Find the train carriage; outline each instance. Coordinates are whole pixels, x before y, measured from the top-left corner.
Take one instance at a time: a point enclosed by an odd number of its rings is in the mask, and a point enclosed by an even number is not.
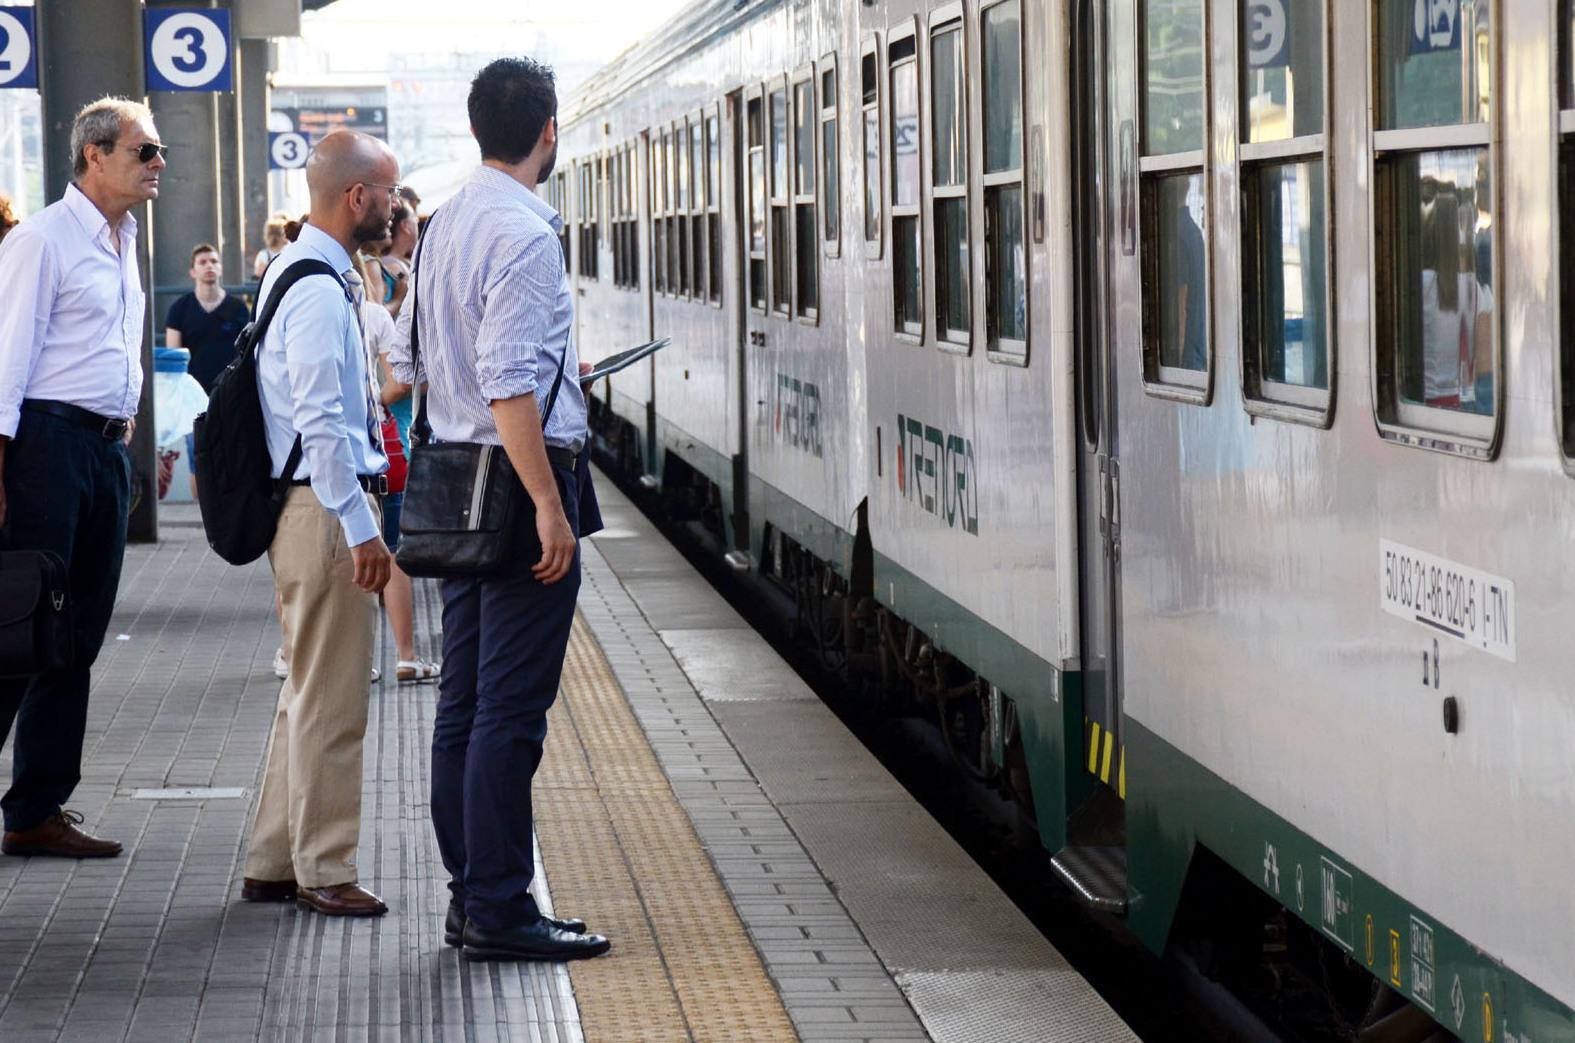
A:
[[[1560,610],[1575,606],[1575,567],[1562,551],[1575,509],[1575,306],[1564,308],[1560,272],[1575,255],[1575,144],[1575,13],[1569,0],[1510,5],[1479,0],[984,0],[863,3],[699,3],[565,104],[562,171],[584,352],[668,334],[675,345],[595,394],[626,469],[709,509],[720,549],[763,580],[808,579],[822,597],[798,600],[850,668],[928,700],[959,758],[1029,807],[1056,873],[1159,950],[1184,912],[1222,926],[1245,907],[1184,909],[1210,859],[1305,923],[1310,937],[1457,1036],[1487,1040],[1575,1040],[1575,898],[1562,869],[1575,858],[1575,728]]]

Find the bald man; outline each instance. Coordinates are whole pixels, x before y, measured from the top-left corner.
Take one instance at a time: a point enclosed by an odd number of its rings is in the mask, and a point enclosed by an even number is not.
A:
[[[358,883],[356,857],[360,825],[362,757],[378,593],[388,581],[392,558],[381,537],[379,496],[387,466],[360,321],[364,287],[353,257],[362,244],[388,237],[392,204],[397,197],[399,167],[389,147],[368,135],[339,131],[322,138],[306,164],[312,210],[297,239],[272,264],[259,290],[263,301],[290,265],[310,258],[328,263],[339,276],[309,275],[287,288],[263,342],[258,362],[260,394],[276,479],[294,463],[291,483],[269,554],[281,607],[288,675],[282,686],[244,874],[242,898],[248,901],[295,901],[304,908],[330,915],[375,916],[388,911],[381,899]]]

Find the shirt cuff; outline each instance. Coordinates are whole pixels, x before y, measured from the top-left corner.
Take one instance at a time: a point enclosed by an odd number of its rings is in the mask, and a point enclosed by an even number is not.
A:
[[[536,370],[537,362],[533,359],[512,361],[478,372],[478,382],[484,398],[487,402],[517,398],[535,392],[537,388]]]
[[[8,408],[0,407],[0,437],[14,439],[20,422],[20,410],[16,408]]]
[[[380,527],[364,494],[358,501],[357,505],[339,519],[346,538],[347,545],[352,548],[367,542],[380,535]]]

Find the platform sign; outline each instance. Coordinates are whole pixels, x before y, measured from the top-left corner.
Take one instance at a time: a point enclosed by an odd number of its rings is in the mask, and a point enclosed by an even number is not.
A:
[[[1411,27],[1410,54],[1426,54],[1441,51],[1455,51],[1461,48],[1461,0],[1414,0]]]
[[[36,89],[38,84],[37,55],[34,14],[33,9],[20,7],[0,7],[0,89]]]
[[[1285,68],[1289,61],[1290,25],[1286,9],[1286,0],[1247,0],[1245,38],[1247,46],[1249,69]]]
[[[305,134],[293,132],[269,132],[269,170],[291,170],[304,168],[312,147]]]
[[[147,10],[145,18],[147,85],[150,90],[228,92],[233,89],[233,74],[230,11],[220,9],[195,9],[161,8]]]

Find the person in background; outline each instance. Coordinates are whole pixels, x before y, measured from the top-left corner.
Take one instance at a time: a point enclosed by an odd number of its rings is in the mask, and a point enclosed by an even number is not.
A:
[[[158,197],[165,150],[146,104],[107,96],[77,113],[69,136],[74,175],[62,198],[21,223],[0,243],[0,548],[52,551],[67,567],[75,646],[67,666],[35,676],[0,680],[0,745],[16,723],[12,786],[0,801],[5,826],[0,851],[15,856],[113,857],[123,845],[78,830],[84,816],[62,808],[79,783],[92,666],[101,648],[117,595],[127,533],[131,468],[127,449],[143,385],[141,358],[147,305],[136,258],[138,224],[131,210]]]
[[[412,213],[419,213],[421,201],[420,197],[414,189],[407,185],[401,185],[399,192],[400,197],[407,205]]]
[[[384,294],[383,303],[391,317],[397,318],[407,293],[411,261],[419,230],[413,209],[401,202],[395,206],[389,239],[379,249],[379,261]]]
[[[394,320],[383,306],[369,299],[363,306],[369,361],[380,384],[381,403],[385,411],[385,451],[392,463],[396,457],[409,461],[409,430],[412,419],[410,386],[394,381],[387,365],[387,355],[395,333]],[[390,580],[383,592],[384,609],[395,640],[397,658],[396,683],[422,683],[437,680],[439,665],[423,660],[417,653],[414,642],[413,591],[410,577],[399,568],[396,561],[391,567]],[[383,537],[390,551],[397,552],[400,538],[399,528],[404,492],[391,490],[383,499]],[[362,256],[362,266],[367,285],[375,285],[382,270],[376,257]],[[386,435],[391,425],[396,429],[396,437],[390,440]]]
[[[276,212],[266,222],[264,230],[264,247],[255,257],[253,268],[254,278],[260,281],[269,264],[285,247],[289,241],[286,237],[286,227],[290,219],[284,212]]]
[[[8,232],[19,223],[18,219],[15,214],[11,200],[5,193],[0,193],[0,241],[3,241]]]
[[[227,293],[222,283],[223,267],[216,246],[203,242],[192,249],[190,274],[194,289],[173,302],[169,309],[165,325],[165,342],[168,347],[186,348],[190,353],[188,371],[202,386],[205,391],[211,391],[213,382],[233,359],[236,338],[251,316],[244,301]]]

